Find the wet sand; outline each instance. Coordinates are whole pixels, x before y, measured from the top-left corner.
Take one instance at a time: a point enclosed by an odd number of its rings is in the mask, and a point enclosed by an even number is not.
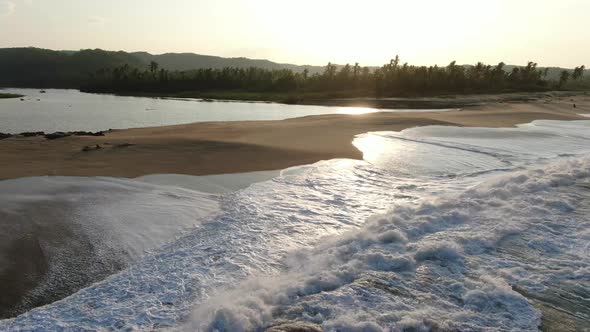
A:
[[[590,95],[572,96],[549,96],[514,102],[488,100],[480,105],[464,107],[461,111],[401,113],[382,112],[360,115],[320,115],[277,121],[213,122],[182,125],[110,131],[101,137],[74,136],[55,140],[48,140],[42,137],[16,137],[0,140],[0,179],[47,175],[135,177],[152,174],[172,173],[176,174],[203,175],[273,170],[335,158],[361,159],[362,155],[351,143],[355,135],[371,131],[402,130],[411,127],[433,125],[496,127],[509,127],[539,119],[566,120],[588,119],[577,114],[590,112]]]

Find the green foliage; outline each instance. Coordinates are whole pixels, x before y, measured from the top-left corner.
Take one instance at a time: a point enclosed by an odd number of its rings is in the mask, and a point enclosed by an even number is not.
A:
[[[381,97],[521,91],[539,91],[551,89],[588,89],[590,81],[583,76],[585,67],[577,67],[573,71],[556,68],[539,68],[536,63],[530,62],[524,67],[509,66],[503,63],[493,66],[480,63],[470,66],[458,65],[455,61],[444,67],[434,66],[414,66],[402,62],[398,56],[381,67],[364,67],[357,63],[342,66],[329,63],[326,67],[300,66],[240,58],[225,58],[192,54],[173,54],[153,55],[146,53],[110,52],[101,50],[55,51],[32,48],[0,49],[0,86],[19,87],[30,87],[81,88],[86,91],[132,94],[142,93],[149,94],[172,95],[188,91],[195,94],[221,93],[255,95],[265,94],[270,97],[264,99],[286,98],[293,101],[304,95],[355,97],[377,96]]]
[[[565,85],[570,77],[570,72],[569,72],[565,70],[563,72],[562,70],[560,77],[558,87],[561,88]]]
[[[112,69],[102,69],[92,75],[87,85],[83,86],[83,90],[98,92],[115,92],[119,93],[132,92],[168,92],[191,91],[223,91],[232,90],[254,92],[284,92],[296,90],[302,86],[304,74],[285,69],[279,70],[267,70],[253,67],[245,69],[240,68],[206,69],[201,69],[189,71],[177,71],[171,72],[165,69],[159,69],[158,63],[152,62],[149,67],[143,70],[125,65]]]
[[[186,71],[168,71],[153,61],[145,68],[134,68],[126,64],[113,69],[103,69],[94,74],[83,88],[86,91],[131,94],[139,92],[157,94],[175,95],[180,92],[191,91],[193,96],[200,96],[223,92],[231,94],[242,93],[253,95],[263,93],[285,97],[294,103],[302,95],[309,96],[314,94],[323,96],[336,95],[344,97],[372,96],[385,97],[448,94],[509,92],[514,91],[542,91],[555,88],[562,88],[569,78],[569,71],[564,71],[559,81],[553,83],[546,79],[547,71],[539,69],[537,63],[529,62],[525,67],[513,67],[508,73],[504,62],[494,66],[478,63],[473,66],[459,66],[453,61],[447,67],[429,66],[413,66],[406,63],[402,64],[397,56],[388,63],[373,70],[368,67],[362,67],[357,63],[353,66],[348,64],[339,68],[331,63],[326,66],[323,72],[309,75],[309,71],[297,72],[286,69],[264,69],[255,67],[245,68],[227,67],[219,69],[211,68]],[[584,66],[574,69],[574,76],[581,77]]]
[[[578,67],[575,68],[571,76],[573,80],[577,80],[581,78],[584,75],[585,67],[583,64],[582,66]]]

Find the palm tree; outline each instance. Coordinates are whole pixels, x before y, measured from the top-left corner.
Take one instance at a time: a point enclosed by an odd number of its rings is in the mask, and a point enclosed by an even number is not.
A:
[[[353,76],[355,81],[357,80],[360,72],[360,67],[358,62],[356,62],[353,68]]]
[[[153,73],[157,72],[159,67],[159,64],[157,62],[153,61],[151,61],[149,65],[150,71]]]
[[[570,76],[570,75],[569,71],[565,70],[563,70],[560,75],[559,84],[558,88],[562,88],[562,87],[568,80]]]
[[[583,76],[584,70],[585,70],[585,66],[583,65],[579,67],[577,67],[575,68],[572,75],[572,79],[575,80],[576,80]]]

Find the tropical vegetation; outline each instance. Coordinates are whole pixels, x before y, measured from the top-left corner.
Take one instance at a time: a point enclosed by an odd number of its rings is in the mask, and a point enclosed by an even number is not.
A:
[[[569,82],[581,82],[585,70],[584,66],[577,67],[572,73],[564,70],[557,81],[548,78],[548,69],[539,69],[537,63],[529,62],[525,67],[513,67],[507,72],[505,63],[500,63],[494,66],[478,63],[472,66],[457,65],[455,61],[444,67],[434,66],[415,66],[400,62],[400,58],[396,56],[392,61],[378,68],[361,67],[358,63],[351,65],[337,66],[329,63],[321,73],[310,74],[308,70],[297,72],[287,69],[238,68],[228,67],[219,69],[207,68],[185,71],[172,71],[162,68],[153,60],[145,69],[125,65],[111,69],[102,69],[91,75],[87,84],[82,87],[84,91],[129,94],[139,93],[154,94],[177,94],[183,92],[194,92],[205,94],[214,92],[262,94],[316,95],[336,97],[358,97],[363,96],[388,97],[451,94],[516,92],[525,91],[541,91],[565,88]]]
[[[266,60],[255,60],[243,58],[224,58],[186,53],[154,55],[143,52],[128,53],[98,50],[56,51],[33,48],[0,48],[0,87],[65,88],[81,89],[85,91],[137,95],[260,100],[276,100],[294,102],[307,98],[386,97],[430,95],[558,90],[589,90],[590,79],[584,75],[585,67],[581,66],[574,69],[552,68],[542,68],[532,61],[523,67],[503,64],[489,65],[480,62],[474,65],[464,65],[452,62],[445,66],[417,66],[402,62],[398,56],[380,67],[370,67],[357,64],[337,65],[330,63],[326,66],[300,66],[276,63]]]

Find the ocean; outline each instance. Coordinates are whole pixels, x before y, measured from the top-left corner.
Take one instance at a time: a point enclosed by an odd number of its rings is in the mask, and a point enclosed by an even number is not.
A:
[[[330,160],[271,173],[205,177],[171,175],[132,179],[53,177],[26,178],[0,182],[1,252],[10,254],[19,247],[46,264],[46,276],[14,307],[20,316],[0,321],[0,330],[95,330],[124,329],[192,331],[293,331],[299,329],[337,331],[536,331],[540,329],[581,330],[590,328],[590,121],[537,121],[514,128],[494,129],[433,126],[414,128],[398,132],[373,132],[358,136],[353,143],[363,152],[365,160]],[[0,261],[10,261],[12,256],[4,254]]]

